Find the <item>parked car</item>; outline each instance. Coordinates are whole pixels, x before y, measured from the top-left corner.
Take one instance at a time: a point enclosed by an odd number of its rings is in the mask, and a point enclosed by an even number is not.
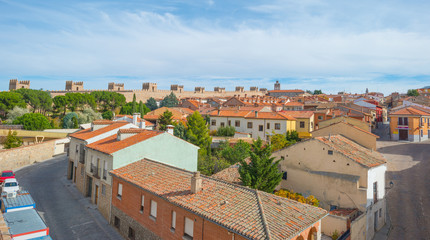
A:
[[[14,178],[9,178],[4,181],[2,185],[2,192],[11,193],[19,191],[19,185],[16,179]]]
[[[2,171],[0,178],[0,184],[3,183],[5,179],[14,178],[15,178],[15,175],[13,171],[11,170],[4,170],[6,171]]]

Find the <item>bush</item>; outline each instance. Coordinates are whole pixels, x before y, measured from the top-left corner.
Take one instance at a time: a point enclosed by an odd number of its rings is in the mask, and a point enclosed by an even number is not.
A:
[[[319,200],[317,199],[312,195],[311,195],[306,198],[301,194],[299,193],[295,193],[292,191],[286,189],[282,189],[280,190],[275,192],[275,195],[291,199],[299,202],[304,203],[317,207],[319,206]]]
[[[221,136],[230,137],[234,136],[235,132],[236,132],[235,127],[231,126],[226,126],[228,127],[222,127],[218,128],[217,133],[216,131],[216,136]]]
[[[43,115],[39,113],[27,113],[22,116],[17,118],[13,123],[14,124],[23,125],[24,129],[27,130],[43,130],[51,127],[50,121]]]
[[[17,132],[15,131],[11,132],[13,131],[9,130],[8,134],[4,142],[3,143],[4,148],[7,149],[15,148],[21,146],[23,142],[21,138],[19,137],[17,137]]]
[[[9,110],[8,109],[7,118],[6,122],[9,124],[12,124],[17,118],[23,116],[25,114],[30,113],[30,112],[27,108],[23,108],[16,106],[13,109]]]
[[[67,114],[66,115],[63,119],[63,128],[66,129],[71,129],[75,128],[75,123],[74,125],[73,118],[79,119],[78,118],[78,117],[77,113],[73,112]]]
[[[77,119],[79,124],[90,123],[98,119],[102,119],[102,114],[97,112],[90,108],[85,108],[82,112],[78,112],[77,115]]]

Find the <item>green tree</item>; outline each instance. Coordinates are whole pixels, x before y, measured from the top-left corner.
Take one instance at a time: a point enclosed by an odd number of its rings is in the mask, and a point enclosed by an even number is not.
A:
[[[73,124],[73,128],[75,129],[79,128],[78,120],[77,117],[73,116],[72,119]]]
[[[407,91],[407,95],[410,96],[419,96],[419,92],[415,89],[410,89]]]
[[[234,136],[236,131],[235,127],[231,126],[226,126],[228,127],[220,127],[217,129],[216,136],[221,136],[230,137]]]
[[[271,142],[272,150],[275,151],[285,148],[288,144],[289,143],[286,137],[282,134],[276,134],[271,137]]]
[[[274,161],[274,157],[271,157],[272,147],[269,145],[263,147],[262,141],[259,137],[258,140],[254,141],[252,145],[252,151],[250,151],[250,161],[249,163],[244,160],[240,161],[241,164],[239,168],[240,179],[244,185],[256,189],[271,193],[276,187],[282,179],[282,173],[279,172],[278,167],[279,163],[281,159]]]
[[[17,92],[22,95],[23,99],[28,105],[32,107],[33,111],[33,112],[37,111],[45,113],[47,111],[51,110],[52,106],[52,100],[51,96],[48,92],[39,90],[30,89],[26,89],[22,88],[23,89],[14,90]]]
[[[2,112],[2,115],[5,116],[7,111],[12,109],[16,106],[22,108],[26,108],[27,104],[25,102],[22,98],[22,95],[14,91],[10,92],[0,92],[0,112]]]
[[[230,165],[228,161],[218,155],[213,156],[209,155],[205,155],[199,154],[198,163],[198,171],[205,175],[210,176],[224,169],[229,167]]]
[[[152,97],[150,97],[145,104],[148,108],[152,111],[158,108],[156,100]]]
[[[117,108],[123,106],[126,102],[125,96],[119,93],[110,91],[93,91],[95,92],[91,92],[91,94],[94,98],[99,110],[100,108],[104,113],[108,110],[114,111]]]
[[[71,113],[66,114],[63,119],[63,128],[66,129],[73,129],[74,127],[73,117],[74,118],[78,118],[78,117],[77,113],[73,112],[69,112]]]
[[[164,131],[167,129],[167,125],[172,125],[173,123],[173,113],[167,110],[161,115],[160,115],[158,120],[159,122],[159,130]]]
[[[143,116],[149,112],[150,112],[150,109],[147,107],[146,106],[142,101],[139,101],[139,113],[141,114],[141,118],[143,118]]]
[[[297,131],[293,130],[294,131],[287,131],[286,135],[286,139],[287,139],[289,145],[294,144],[297,142],[301,141],[301,139],[300,139]]]
[[[242,140],[240,140],[232,147],[231,147],[228,141],[221,142],[220,147],[219,154],[231,164],[235,164],[249,157],[249,152],[251,149],[250,145]]]
[[[27,113],[22,116],[17,118],[13,123],[14,124],[23,125],[24,130],[43,130],[51,127],[50,121],[43,115],[39,113]]]
[[[186,136],[187,130],[185,125],[181,122],[175,126],[174,131],[174,136],[178,137],[182,139],[187,140]]]
[[[68,101],[66,96],[64,95],[58,95],[53,98],[54,108],[54,110],[58,112],[62,111],[62,115],[65,115],[67,107],[67,105]]]
[[[19,137],[17,137],[17,132],[15,131],[9,130],[8,134],[4,142],[3,143],[4,148],[7,149],[15,148],[21,146],[23,142],[21,138]]]
[[[15,106],[12,110],[8,110],[6,123],[10,124],[14,123],[12,122],[19,117],[20,117],[27,113],[31,113],[30,112],[27,108],[21,108],[17,106]]]
[[[200,153],[209,155],[210,154],[212,139],[209,134],[209,130],[207,126],[205,121],[198,111],[195,111],[193,114],[188,116],[187,121],[187,138],[189,142],[201,148],[199,150]]]
[[[322,91],[323,90],[314,90],[313,95],[316,95],[323,94]]]
[[[79,124],[90,123],[98,119],[102,119],[102,114],[93,110],[92,108],[84,108],[81,112],[77,112],[77,119]]]
[[[133,94],[132,108],[132,112],[133,114],[137,112],[137,107],[136,96],[137,95]]]
[[[106,112],[105,110],[102,114],[102,117],[103,119],[112,120],[113,116],[113,112],[109,110],[108,110]]]
[[[171,93],[162,100],[160,104],[160,107],[176,107],[179,103],[179,102],[176,96],[172,91]]]

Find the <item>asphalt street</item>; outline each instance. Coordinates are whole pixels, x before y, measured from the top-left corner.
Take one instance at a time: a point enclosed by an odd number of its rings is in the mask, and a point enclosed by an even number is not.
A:
[[[28,190],[35,201],[37,210],[49,227],[51,237],[56,240],[60,240],[87,239],[91,240],[110,239],[110,240],[123,239],[108,223],[96,209],[96,207],[90,203],[88,198],[83,197],[77,190],[75,186],[66,178],[67,160],[65,154],[50,160],[29,166],[16,171],[16,177],[19,183],[24,189]]]
[[[388,161],[386,178],[387,194],[387,200],[388,212],[391,222],[388,238],[393,240],[402,239],[421,239],[426,240],[430,239],[430,141],[418,143],[400,142],[382,141],[378,143],[378,151],[384,154]],[[391,180],[395,184],[390,188]]]

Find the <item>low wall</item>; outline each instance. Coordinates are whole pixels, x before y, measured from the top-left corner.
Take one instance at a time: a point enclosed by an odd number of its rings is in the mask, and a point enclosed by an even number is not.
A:
[[[57,139],[35,144],[23,146],[17,148],[1,150],[0,153],[0,171],[7,170],[11,170],[19,168],[30,165],[37,161],[38,162],[44,161],[49,159],[56,155],[64,153],[66,148],[65,147],[68,143],[68,139]]]
[[[347,218],[330,214],[326,217],[322,219],[322,233],[331,237],[336,230],[339,236],[343,234],[343,233],[347,231]]]

